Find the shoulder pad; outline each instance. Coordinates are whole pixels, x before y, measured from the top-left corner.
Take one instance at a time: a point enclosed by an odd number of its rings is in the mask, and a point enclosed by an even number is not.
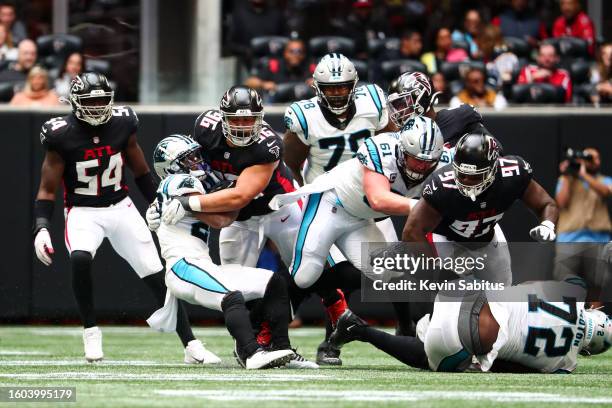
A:
[[[201,137],[214,132],[219,129],[220,131],[221,127],[222,115],[220,111],[215,109],[211,109],[204,112],[198,116],[195,122],[194,127],[192,132],[192,136],[196,141],[202,145],[207,140]]]
[[[41,128],[40,137],[41,144],[45,146],[51,146],[55,144],[57,138],[65,133],[70,127],[67,120],[67,117],[55,117],[50,119],[43,124]]]
[[[139,120],[134,110],[129,106],[113,106],[112,111],[112,115],[118,119],[122,122],[126,123],[129,128],[130,135],[137,132],[139,124]]]
[[[261,153],[262,164],[263,163],[273,162],[278,160],[282,157],[283,147],[282,139],[273,129],[266,125],[265,124],[260,132],[260,137],[255,145],[256,145]]]

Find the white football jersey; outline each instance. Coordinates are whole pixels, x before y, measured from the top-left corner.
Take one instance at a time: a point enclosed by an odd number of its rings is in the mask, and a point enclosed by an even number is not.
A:
[[[162,222],[157,232],[161,249],[161,255],[165,259],[167,268],[170,268],[174,263],[182,258],[204,258],[210,260],[209,249],[207,243],[209,232],[209,226],[188,214],[175,225],[169,225]],[[161,203],[163,212],[163,206],[167,204],[172,196],[181,196],[193,193],[206,194],[205,190],[201,183],[196,177],[186,174],[171,175],[163,179],[157,191],[158,197],[162,198]]]
[[[318,176],[332,169],[339,164],[353,157],[365,139],[374,135],[376,131],[384,129],[387,125],[389,120],[385,96],[380,87],[373,84],[359,86],[355,90],[355,113],[344,129],[339,129],[328,122],[324,116],[317,101],[317,97],[292,103],[287,109],[284,118],[286,128],[297,135],[301,142],[310,147],[304,174],[305,183],[310,183]]]
[[[391,185],[391,191],[405,197],[418,198],[421,192],[421,183],[407,187],[398,169],[396,152],[398,151],[399,133],[391,132],[377,135],[366,140],[364,144],[359,148],[356,157],[341,164],[329,172],[335,184],[335,189],[342,206],[351,214],[357,217],[365,219],[383,218],[386,214],[375,211],[369,205],[363,187],[363,167],[384,175],[389,181]]]
[[[577,355],[581,348],[585,332],[584,306],[585,284],[580,278],[573,277],[560,282],[554,281],[535,282],[516,286],[505,290],[502,297],[515,300],[525,297],[525,301],[491,301],[496,297],[495,293],[487,293],[492,314],[500,325],[500,332],[491,352],[487,355],[479,358],[483,370],[488,370],[495,359],[515,362],[538,370],[545,373],[572,372],[576,366]],[[564,297],[567,301],[544,301],[548,298],[558,300]]]

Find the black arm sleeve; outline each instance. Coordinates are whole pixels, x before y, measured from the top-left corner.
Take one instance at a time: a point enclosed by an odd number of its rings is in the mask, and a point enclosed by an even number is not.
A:
[[[156,197],[157,184],[151,172],[149,172],[137,178],[135,178],[135,182],[141,192],[147,201],[149,203],[153,202]]]
[[[33,233],[34,237],[42,228],[50,229],[50,221],[53,213],[54,207],[54,201],[50,200],[36,200],[34,206],[34,218]]]

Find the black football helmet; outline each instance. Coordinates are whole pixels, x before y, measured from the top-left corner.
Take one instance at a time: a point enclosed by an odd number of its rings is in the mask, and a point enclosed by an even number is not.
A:
[[[96,126],[103,124],[109,121],[112,116],[112,110],[114,98],[114,93],[107,79],[104,75],[93,72],[86,72],[75,76],[71,82],[69,94],[69,101],[72,107],[73,112],[77,118],[91,125]]]
[[[262,101],[260,96],[254,89],[244,86],[235,86],[228,89],[221,99],[220,108],[223,117],[222,126],[224,135],[234,146],[246,146],[255,142],[258,138],[263,125],[263,118],[264,114]]]
[[[428,77],[424,74],[420,72],[411,72],[403,74],[395,80],[391,82],[388,93],[388,101],[389,115],[393,123],[400,129],[410,118],[424,115],[431,107],[435,103],[438,93],[433,91],[433,87]]]
[[[477,133],[468,133],[462,136],[456,145],[456,149],[453,161],[453,166],[455,181],[459,191],[463,195],[470,198],[475,201],[477,196],[484,192],[494,181],[496,173],[499,154],[499,149],[495,138],[483,132]]]

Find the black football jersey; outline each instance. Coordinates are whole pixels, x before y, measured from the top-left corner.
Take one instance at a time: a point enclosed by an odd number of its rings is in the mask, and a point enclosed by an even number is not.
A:
[[[40,135],[41,142],[45,149],[58,152],[65,162],[63,178],[65,207],[75,206],[104,207],[117,203],[126,197],[128,193],[125,178],[125,162],[123,154],[131,135],[135,134],[138,128],[138,119],[132,108],[125,106],[114,106],[110,120],[103,125],[93,126],[76,118],[74,114],[53,118],[44,123]]]
[[[207,110],[196,119],[192,136],[202,147],[202,156],[211,166],[219,176],[227,180],[236,180],[243,170],[251,166],[279,161],[278,165],[274,172],[268,185],[261,194],[253,199],[247,206],[240,210],[238,220],[246,220],[253,216],[264,215],[272,211],[267,205],[274,195],[294,191],[293,180],[291,173],[282,160],[283,150],[282,138],[270,127],[265,122],[260,133],[260,137],[256,142],[244,147],[230,147],[223,133],[222,126],[222,113],[218,110]]]
[[[439,110],[436,114],[435,122],[439,127],[445,143],[449,147],[453,147],[464,134],[484,128],[482,121],[482,117],[470,104],[463,104],[456,108]]]
[[[440,213],[442,218],[434,233],[442,235],[453,241],[464,242],[468,241],[479,242],[489,242],[493,237],[495,224],[499,222],[508,208],[512,205],[514,201],[521,198],[532,178],[532,169],[528,163],[518,156],[506,156],[498,158],[498,165],[494,182],[473,201],[459,192],[454,179],[452,164],[441,167],[432,173],[423,184],[422,198]]]

